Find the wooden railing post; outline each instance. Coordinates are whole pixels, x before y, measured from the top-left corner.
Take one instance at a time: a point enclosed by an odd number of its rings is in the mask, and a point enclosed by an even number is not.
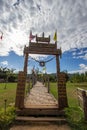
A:
[[[58,76],[60,72],[60,64],[59,59],[59,55],[56,55],[56,64],[57,76],[57,87],[58,99],[58,103],[59,109],[61,107],[61,103],[59,102],[61,102],[59,96],[59,87],[58,82],[59,84]]]
[[[49,76],[48,79],[48,93],[50,93],[50,87]]]
[[[47,86],[47,82],[46,75],[45,76],[45,88]]]
[[[29,76],[28,87],[28,93],[30,93],[30,78]]]
[[[84,117],[86,121],[87,119],[87,100],[86,91],[83,90],[82,92],[83,100],[83,105]]]

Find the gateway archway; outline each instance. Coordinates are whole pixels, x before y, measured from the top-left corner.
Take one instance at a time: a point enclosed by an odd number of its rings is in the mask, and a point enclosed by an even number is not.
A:
[[[16,94],[15,106],[20,109],[25,109],[24,103],[25,89],[26,80],[27,74],[27,70],[28,62],[29,54],[39,54],[50,55],[54,55],[56,58],[56,67],[57,73],[56,71],[57,76],[57,80],[58,94],[58,108],[59,110],[63,109],[68,106],[67,100],[66,85],[66,75],[64,73],[60,72],[60,61],[59,61],[62,54],[61,49],[57,49],[57,45],[56,41],[54,45],[54,43],[50,43],[50,36],[48,37],[44,37],[44,35],[41,36],[43,37],[38,37],[36,34],[36,40],[35,42],[31,42],[31,40],[28,47],[25,46],[24,49],[24,67],[23,71],[19,72],[18,79],[17,89]]]

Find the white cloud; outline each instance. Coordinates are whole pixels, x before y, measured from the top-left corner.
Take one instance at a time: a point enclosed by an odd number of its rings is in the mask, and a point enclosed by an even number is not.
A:
[[[77,70],[69,71],[68,73],[72,74],[77,73],[81,73],[79,74],[87,72],[87,70],[79,70],[81,69]]]
[[[79,64],[79,67],[81,67],[77,70],[70,71],[67,73],[83,73],[87,72],[87,65],[83,64]]]
[[[2,65],[8,66],[8,61],[2,61],[1,64]]]
[[[73,52],[72,55],[75,56],[76,54],[76,52]]]
[[[2,41],[0,41],[0,56],[4,56],[8,55],[11,50],[15,52],[16,54],[21,55],[23,54],[23,51],[24,45],[28,45],[29,41],[29,32],[32,28],[32,32],[36,34],[41,34],[44,30],[46,36],[47,35],[51,34],[51,39],[52,39],[54,32],[57,28],[58,34],[58,47],[62,46],[61,47],[63,52],[75,48],[83,48],[87,47],[87,0],[40,0],[29,0],[23,1],[25,0],[20,0],[20,4],[17,6],[16,7],[12,5],[17,1],[15,0],[5,0],[7,1],[0,0],[0,30],[4,33]]]
[[[87,60],[87,54],[85,54],[83,58],[83,59]]]
[[[81,49],[76,49],[75,51],[71,51],[73,56],[73,58],[78,59],[82,59],[87,60],[87,48],[82,48],[84,49],[79,48]]]
[[[86,65],[85,64],[81,64],[79,65],[81,69],[86,69]]]
[[[81,59],[87,60],[87,54],[83,54],[85,55],[74,55],[73,58],[78,59],[83,58]]]

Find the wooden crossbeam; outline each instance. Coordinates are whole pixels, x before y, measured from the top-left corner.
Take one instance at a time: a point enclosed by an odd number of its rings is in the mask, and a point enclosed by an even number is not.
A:
[[[50,43],[51,44],[47,44],[45,41],[44,43],[40,42],[41,43],[34,42],[30,42],[29,45],[29,47],[44,47],[49,48],[53,47],[57,49],[56,46],[56,44]]]
[[[61,49],[57,49],[56,44],[49,44],[43,43],[45,44],[41,43],[43,44],[39,43],[37,43],[33,42],[29,44],[29,47],[25,47],[24,50],[24,55],[26,53],[35,54],[39,54],[52,55],[58,55],[56,54],[61,55]]]

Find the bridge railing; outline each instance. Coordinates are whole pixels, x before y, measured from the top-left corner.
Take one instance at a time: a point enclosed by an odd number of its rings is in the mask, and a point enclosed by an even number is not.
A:
[[[87,90],[81,89],[82,88],[77,88],[77,93],[79,105],[82,110],[83,110],[84,114],[84,117],[86,121],[87,119]]]

